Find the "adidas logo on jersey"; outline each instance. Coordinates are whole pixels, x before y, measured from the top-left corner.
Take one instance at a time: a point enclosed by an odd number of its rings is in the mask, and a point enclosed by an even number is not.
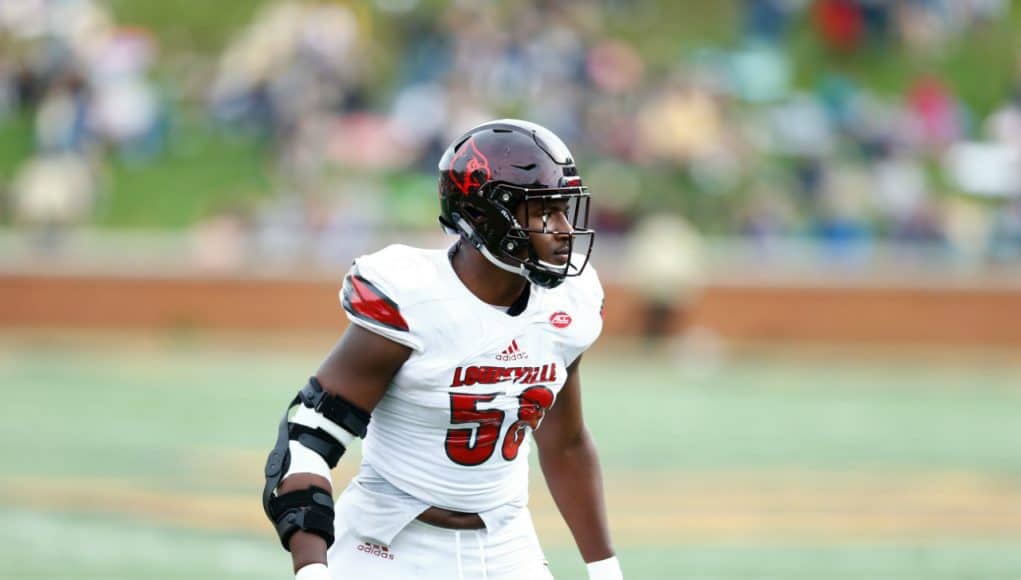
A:
[[[528,354],[520,350],[515,338],[508,347],[503,350],[500,354],[496,355],[496,360],[505,361],[523,360],[528,358]]]
[[[392,552],[390,552],[388,547],[368,542],[365,542],[357,547],[357,550],[365,553],[374,556],[389,560],[394,560],[394,556]]]

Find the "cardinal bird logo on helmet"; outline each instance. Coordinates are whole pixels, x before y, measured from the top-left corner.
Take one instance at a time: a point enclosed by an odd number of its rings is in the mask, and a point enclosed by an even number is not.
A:
[[[478,149],[473,139],[469,140],[453,160],[448,174],[451,180],[460,191],[467,196],[490,179],[492,174],[488,159]],[[459,176],[458,168],[462,159],[467,158],[461,171]]]

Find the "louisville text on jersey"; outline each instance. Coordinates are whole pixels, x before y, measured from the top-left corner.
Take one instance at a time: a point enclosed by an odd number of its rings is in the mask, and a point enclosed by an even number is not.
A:
[[[509,381],[519,384],[529,385],[534,384],[548,384],[556,381],[557,373],[557,363],[549,363],[541,366],[500,367],[496,366],[480,366],[456,367],[450,387],[470,386],[477,384],[494,384]]]

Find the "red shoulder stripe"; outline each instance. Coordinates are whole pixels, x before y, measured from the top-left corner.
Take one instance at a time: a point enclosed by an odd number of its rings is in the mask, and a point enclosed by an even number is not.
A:
[[[347,282],[342,301],[343,306],[347,311],[356,316],[396,330],[408,331],[409,327],[406,321],[400,313],[398,305],[370,282],[357,274],[352,274],[347,277]]]

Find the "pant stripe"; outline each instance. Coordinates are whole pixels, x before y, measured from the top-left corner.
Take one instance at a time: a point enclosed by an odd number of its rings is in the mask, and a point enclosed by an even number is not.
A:
[[[464,580],[463,572],[462,559],[461,532],[459,531],[455,531],[455,543],[456,555],[458,574],[458,580]]]
[[[485,549],[483,541],[483,535],[481,531],[476,530],[475,533],[479,551],[479,555],[481,563],[482,572],[483,576],[483,580],[488,580],[487,569],[485,555]]]

